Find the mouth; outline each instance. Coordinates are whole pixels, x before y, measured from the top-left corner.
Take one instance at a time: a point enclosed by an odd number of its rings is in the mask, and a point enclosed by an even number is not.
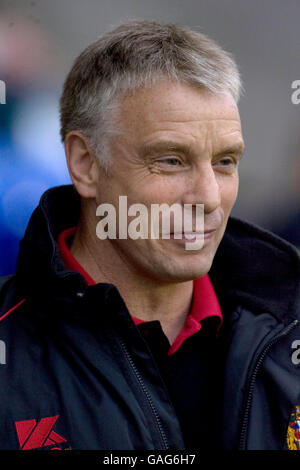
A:
[[[189,232],[179,232],[167,234],[168,238],[180,241],[192,241],[202,239],[206,240],[212,238],[215,233],[217,229],[212,229],[202,232],[193,232],[195,231]]]

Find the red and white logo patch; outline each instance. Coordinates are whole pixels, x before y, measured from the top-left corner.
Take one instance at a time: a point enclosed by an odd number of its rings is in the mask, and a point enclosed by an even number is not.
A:
[[[52,429],[60,415],[58,415],[51,417],[41,418],[38,422],[34,419],[15,422],[15,425],[21,450],[31,450],[45,447],[49,447],[49,450],[71,450],[71,447],[67,445],[67,440]]]

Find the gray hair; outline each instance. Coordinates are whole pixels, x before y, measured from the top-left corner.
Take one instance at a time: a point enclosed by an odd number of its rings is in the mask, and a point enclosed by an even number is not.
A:
[[[60,102],[61,136],[62,142],[71,130],[80,130],[95,150],[102,165],[107,168],[109,162],[107,142],[108,135],[114,133],[111,124],[112,109],[116,109],[118,98],[133,90],[143,86],[150,86],[163,79],[179,81],[200,88],[204,88],[216,93],[229,92],[238,103],[241,90],[241,80],[237,66],[230,54],[205,35],[190,28],[172,24],[164,25],[153,21],[135,20],[123,24],[99,38],[85,49],[76,59],[65,81]]]

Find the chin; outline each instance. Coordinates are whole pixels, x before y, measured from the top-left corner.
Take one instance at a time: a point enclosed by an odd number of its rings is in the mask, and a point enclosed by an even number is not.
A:
[[[187,261],[180,263],[172,264],[172,266],[164,267],[166,269],[161,269],[159,273],[157,270],[154,277],[162,282],[185,282],[193,280],[201,277],[207,274],[211,268],[213,257],[211,258],[209,257],[204,260],[202,259],[198,260],[194,259],[193,261],[189,263]]]
[[[146,249],[131,252],[131,264],[135,266],[136,271],[143,277],[151,279],[157,282],[171,283],[190,281],[201,277],[208,273],[212,265],[216,250],[215,247],[206,247],[198,251],[184,251],[177,252],[164,250],[152,250],[148,248],[146,259],[143,255]]]

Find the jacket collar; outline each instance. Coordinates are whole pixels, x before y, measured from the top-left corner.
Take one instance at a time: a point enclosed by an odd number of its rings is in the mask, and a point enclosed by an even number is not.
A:
[[[42,294],[46,290],[58,289],[60,285],[64,290],[69,289],[76,291],[85,289],[86,283],[82,276],[77,273],[69,271],[66,269],[61,258],[56,240],[61,231],[68,227],[76,225],[78,222],[80,210],[80,197],[72,185],[65,185],[48,189],[42,196],[38,206],[34,211],[30,219],[23,238],[20,244],[20,248],[17,265],[17,285],[23,296]]]
[[[228,304],[241,305],[257,313],[268,312],[272,314],[280,321],[294,320],[300,300],[300,260],[296,249],[290,244],[269,232],[230,216],[223,239],[218,249],[211,269],[209,273],[222,308]],[[33,212],[20,247],[17,269],[17,279],[18,287],[25,296],[31,293],[43,292],[47,289],[60,289],[67,294],[68,289],[75,291],[87,289],[87,283],[81,275],[66,269],[60,256],[56,240],[62,231],[77,224],[80,211],[80,198],[71,184],[48,189],[42,196],[38,207]]]
[[[221,242],[214,260],[210,273],[211,278],[218,295],[230,303],[235,299],[234,303],[243,306],[256,313],[268,312],[275,316],[278,320],[287,323],[295,319],[300,302],[300,258],[295,247],[277,236],[268,231],[230,216],[225,235]]]

